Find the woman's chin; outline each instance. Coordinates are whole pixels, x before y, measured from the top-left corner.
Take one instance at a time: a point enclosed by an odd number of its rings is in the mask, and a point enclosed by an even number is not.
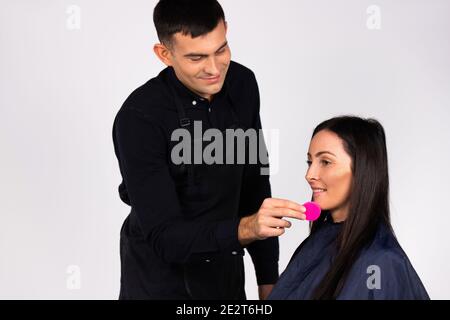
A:
[[[322,201],[319,199],[314,199],[313,197],[313,202],[314,202],[319,205],[322,211],[326,210],[330,210],[331,208],[330,206],[325,203],[327,202]]]

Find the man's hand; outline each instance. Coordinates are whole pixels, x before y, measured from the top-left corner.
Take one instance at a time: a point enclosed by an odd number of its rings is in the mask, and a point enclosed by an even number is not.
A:
[[[290,228],[292,224],[288,221],[281,218],[286,217],[302,220],[306,220],[306,208],[299,204],[288,200],[271,198],[267,198],[263,202],[258,212],[250,216],[244,217],[240,220],[238,231],[238,239],[242,246],[245,246],[256,240],[263,240],[270,237],[276,237],[284,234],[286,228]]]
[[[259,299],[262,300],[266,300],[269,295],[271,292],[274,286],[273,284],[270,284],[266,285],[262,285],[258,286]]]

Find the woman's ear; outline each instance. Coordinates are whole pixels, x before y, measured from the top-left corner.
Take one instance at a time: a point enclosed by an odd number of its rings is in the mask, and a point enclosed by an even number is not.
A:
[[[172,66],[172,54],[168,48],[163,44],[157,43],[159,44],[155,44],[153,48],[154,52],[159,59],[167,66]]]

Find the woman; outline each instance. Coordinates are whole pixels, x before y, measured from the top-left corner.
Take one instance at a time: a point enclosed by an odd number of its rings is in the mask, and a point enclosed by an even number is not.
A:
[[[308,153],[308,169],[306,178],[313,191],[313,200],[323,209],[320,218],[312,223],[310,235],[297,249],[270,295],[268,299],[429,299],[427,292],[405,253],[397,241],[391,226],[388,195],[389,185],[387,155],[384,128],[375,120],[347,116],[330,119],[317,126],[313,134]]]

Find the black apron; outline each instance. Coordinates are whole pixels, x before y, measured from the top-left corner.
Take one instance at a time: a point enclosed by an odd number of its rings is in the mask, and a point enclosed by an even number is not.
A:
[[[191,261],[183,266],[183,275],[185,288],[190,298],[195,299],[205,299],[246,300],[244,287],[245,279],[244,264],[243,260],[244,250],[237,252],[229,252],[206,255],[201,259]],[[197,197],[201,201],[201,197],[207,197],[223,190],[231,190],[240,187],[243,175],[243,165],[236,164],[215,164],[211,165],[203,164],[181,164],[178,169],[186,175],[181,183],[188,184],[182,187],[183,197]],[[169,85],[177,110],[180,127],[189,130],[193,138],[193,121],[187,115],[180,98],[173,87]],[[245,129],[240,123],[230,99],[232,122],[226,129]],[[201,218],[214,220],[218,217],[201,217]],[[225,145],[225,134],[222,130],[223,140]],[[248,141],[246,140],[246,150],[248,150]],[[230,148],[226,148],[225,152],[230,152]],[[224,151],[224,163],[227,158]],[[199,217],[186,217],[190,219]]]

